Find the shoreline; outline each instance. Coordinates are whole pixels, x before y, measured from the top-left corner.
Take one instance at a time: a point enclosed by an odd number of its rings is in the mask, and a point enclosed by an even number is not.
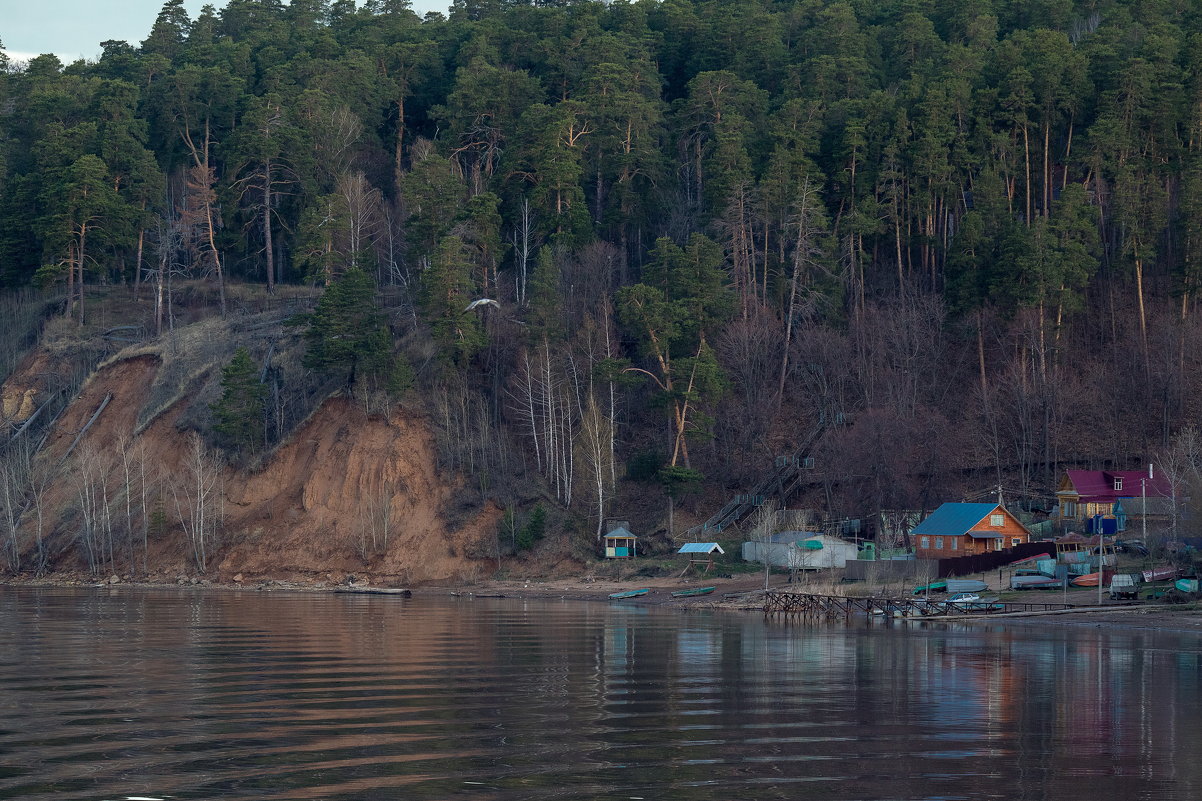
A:
[[[622,601],[625,605],[727,609],[742,611],[761,611],[759,600],[741,603],[728,597],[756,594],[763,591],[763,577],[756,575],[731,578],[673,577],[636,578],[628,580],[577,578],[488,580],[465,582],[432,582],[407,585],[378,577],[373,581],[350,577],[343,581],[243,577],[241,573],[233,577],[170,576],[145,578],[113,577],[105,580],[79,574],[54,573],[41,576],[21,575],[0,577],[0,586],[62,588],[194,589],[241,592],[298,592],[320,594],[355,594],[400,596],[407,592],[416,597],[501,598],[519,600],[558,600],[610,602],[609,594],[635,588],[649,588],[648,595]],[[714,586],[712,594],[680,598],[672,598],[670,592]]]
[[[491,580],[474,582],[417,584],[406,587],[360,580],[340,581],[233,577],[229,578],[189,576],[137,579],[113,577],[99,580],[89,576],[59,573],[38,577],[23,575],[0,577],[0,586],[47,588],[178,589],[242,592],[293,592],[319,594],[356,594],[419,598],[424,597],[594,602],[611,603],[609,594],[638,587],[652,590],[647,595],[620,601],[620,605],[687,610],[762,612],[763,576],[749,575],[730,578],[676,577],[639,578],[628,580],[577,578],[537,580]],[[1202,636],[1202,603],[1180,605],[1152,604],[1133,606],[1084,606],[1078,609],[959,616],[935,619],[909,619],[904,622],[926,625],[946,623],[987,623],[1120,629],[1126,631],[1151,631]],[[672,591],[714,586],[712,594],[673,599]],[[770,589],[788,589],[788,584],[775,584]]]

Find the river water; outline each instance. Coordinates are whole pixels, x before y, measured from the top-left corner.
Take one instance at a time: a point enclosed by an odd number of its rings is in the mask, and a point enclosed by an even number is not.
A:
[[[33,590],[0,587],[0,799],[457,799],[986,799],[1196,799],[1202,797],[1202,640],[1196,637],[1055,627],[808,626],[763,620],[759,615],[676,611],[585,603],[136,590]]]

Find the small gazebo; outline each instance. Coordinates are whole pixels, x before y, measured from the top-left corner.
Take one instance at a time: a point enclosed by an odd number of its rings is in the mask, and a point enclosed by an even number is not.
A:
[[[686,543],[679,549],[678,553],[690,557],[680,576],[684,575],[696,567],[700,572],[707,573],[714,567],[714,554],[725,554],[724,550],[715,541],[706,543]]]
[[[637,539],[626,527],[617,527],[603,537],[606,558],[634,558],[637,554]]]

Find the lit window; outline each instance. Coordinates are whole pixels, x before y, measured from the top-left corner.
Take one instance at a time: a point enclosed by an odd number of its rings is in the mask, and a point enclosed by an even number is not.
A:
[[[990,517],[990,527],[1002,527],[1004,524],[1004,514],[992,514]]]
[[[924,549],[930,549],[930,536],[922,536],[920,542],[920,547]]]
[[[941,550],[943,549],[943,543],[944,537],[935,537],[935,548]]]
[[[1120,477],[1114,477],[1113,487],[1115,491],[1121,491],[1123,488],[1123,479]]]

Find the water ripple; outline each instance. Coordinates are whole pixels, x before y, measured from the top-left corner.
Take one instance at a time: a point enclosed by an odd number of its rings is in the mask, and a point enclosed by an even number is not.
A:
[[[821,799],[1058,798],[1187,799],[1202,790],[1202,736],[1191,715],[1202,698],[1197,641],[1060,632],[914,631],[774,626],[752,616],[683,616],[657,610],[619,610],[585,604],[475,603],[344,597],[0,590],[0,799],[124,799],[131,796],[179,799],[522,799]]]

